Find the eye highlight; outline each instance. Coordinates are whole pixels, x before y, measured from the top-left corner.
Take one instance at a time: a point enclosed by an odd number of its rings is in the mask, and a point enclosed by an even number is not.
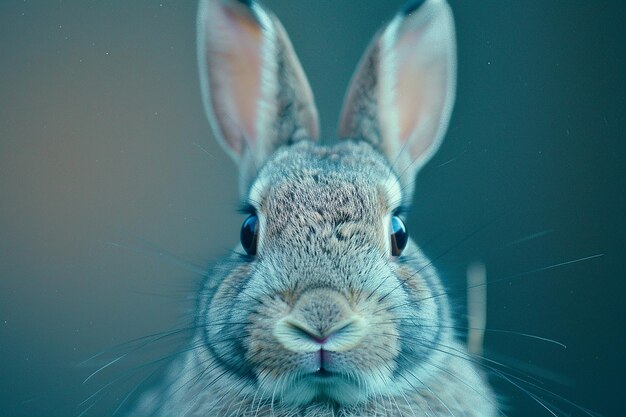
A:
[[[403,221],[399,217],[394,215],[391,219],[391,248],[392,256],[400,256],[402,252],[405,248],[408,242],[408,233],[405,225]]]
[[[256,255],[257,249],[258,236],[259,226],[258,216],[255,214],[250,214],[244,221],[241,228],[240,237],[241,243],[243,247],[247,254],[252,256]]]

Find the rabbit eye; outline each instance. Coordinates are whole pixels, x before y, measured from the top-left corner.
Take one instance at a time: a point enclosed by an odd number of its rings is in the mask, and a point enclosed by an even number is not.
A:
[[[405,248],[408,242],[408,233],[405,225],[403,221],[397,216],[392,216],[391,223],[391,247],[393,256],[400,256],[402,252]]]
[[[258,234],[258,218],[256,214],[251,214],[243,222],[240,235],[241,243],[243,247],[248,255],[256,255],[257,248]]]

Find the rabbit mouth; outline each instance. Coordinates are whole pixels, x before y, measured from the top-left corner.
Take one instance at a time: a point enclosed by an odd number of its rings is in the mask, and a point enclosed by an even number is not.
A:
[[[318,384],[331,389],[333,385],[342,385],[346,383],[350,383],[350,379],[342,373],[334,371],[328,370],[323,367],[307,375],[305,378],[307,380],[312,384]]]
[[[333,372],[325,369],[321,369],[307,375],[303,378],[297,380],[285,394],[283,399],[288,403],[299,406],[320,403],[330,403],[342,406],[348,406],[357,404],[363,402],[367,397],[360,387],[346,375],[338,372]]]
[[[321,379],[326,380],[330,378],[337,377],[338,375],[334,372],[329,371],[325,369],[323,367],[313,373],[313,377],[317,379]]]

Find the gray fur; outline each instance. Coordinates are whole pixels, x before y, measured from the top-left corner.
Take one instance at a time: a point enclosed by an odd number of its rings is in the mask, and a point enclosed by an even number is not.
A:
[[[380,151],[381,138],[368,100],[358,100],[364,105],[354,109],[353,123],[362,134],[331,147],[319,146],[295,128],[296,136],[276,143],[274,137],[260,143],[273,148],[253,179],[245,182],[244,195],[259,217],[260,229],[257,256],[244,256],[241,247],[217,265],[199,293],[195,320],[197,327],[187,351],[170,365],[160,385],[142,395],[130,416],[274,416],[278,417],[441,416],[491,417],[498,414],[496,400],[479,367],[479,363],[455,337],[447,296],[434,267],[411,239],[401,257],[391,257],[389,220],[400,204],[407,201],[407,191],[391,158]],[[328,379],[315,379],[324,354],[311,338],[328,337],[327,366],[336,375]],[[283,130],[297,117],[297,111],[279,115],[274,125]],[[373,88],[363,78],[356,89]],[[249,175],[249,167],[242,162],[242,176]],[[369,97],[367,90],[354,97]]]

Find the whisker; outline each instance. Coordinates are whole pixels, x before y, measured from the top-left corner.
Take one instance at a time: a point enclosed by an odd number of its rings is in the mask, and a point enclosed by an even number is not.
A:
[[[495,333],[508,334],[537,340],[553,344],[558,346],[564,349],[567,349],[567,345],[557,340],[533,334],[518,331],[502,329],[486,328],[480,328],[461,326],[453,326],[431,325],[419,324],[419,327],[428,328],[438,328],[442,329],[463,330],[482,330],[491,333]],[[409,318],[395,318],[390,320],[390,322],[395,322],[403,320],[407,320]]]
[[[165,362],[185,352],[194,350],[205,345],[203,344],[198,344],[178,351],[148,362],[138,365],[127,370],[103,386],[77,405],[80,407],[87,404],[91,400],[97,397],[101,398],[105,391],[120,382],[125,381],[131,378],[140,370],[159,363]],[[86,410],[81,413],[82,416],[100,400],[98,399]]]
[[[412,301],[407,302],[388,307],[381,307],[377,312],[384,310],[392,310],[435,298],[449,295],[462,290],[469,289],[501,283],[515,281],[530,275],[565,266],[598,258],[599,258],[605,255],[601,253],[558,263],[551,265],[530,270],[524,272],[512,274],[501,278],[490,280],[484,283],[461,287],[455,287],[450,290],[445,290],[435,294]]]
[[[500,219],[503,215],[503,214],[483,224],[474,230],[463,238],[458,241],[450,247],[435,257],[430,259],[427,263],[419,268],[411,277],[412,278],[416,276],[421,272],[428,267],[432,266],[435,261],[450,253],[453,250],[457,248],[466,242],[470,239],[490,226]],[[402,286],[404,281],[401,281],[396,287],[384,295],[380,297],[378,301],[381,302],[395,291]]]
[[[448,345],[437,343],[436,345],[444,349],[448,349],[448,351],[439,349],[422,343],[419,338],[415,338],[415,341],[425,348],[433,349],[470,362],[493,373],[497,376],[505,380],[524,392],[548,410],[552,412],[552,410],[544,404],[539,397],[512,380],[531,386],[534,389],[541,391],[545,394],[564,402],[592,417],[598,416],[598,414],[567,399],[537,384],[491,366],[470,358],[474,356]],[[508,366],[497,362],[485,357],[481,357],[482,360],[507,368],[512,369]],[[537,381],[537,380],[522,372],[525,378]],[[456,354],[449,351],[450,350],[459,354]],[[552,414],[556,416],[553,412]]]
[[[206,269],[192,263],[162,249],[153,244],[143,241],[142,243],[147,246],[153,246],[152,251],[147,250],[120,243],[109,241],[104,241],[103,244],[117,248],[123,249],[135,253],[152,257],[157,259],[169,261],[171,264],[182,267],[185,270],[206,278],[210,277],[210,276]]]
[[[192,145],[197,148],[199,149],[205,154],[209,156],[214,159],[216,158],[216,157],[198,143],[197,142],[193,142]]]
[[[551,229],[547,229],[545,230],[530,234],[512,241],[507,243],[502,247],[505,248],[516,245],[548,235],[552,233],[554,231]]]
[[[130,350],[130,351],[123,354],[122,357],[151,345],[156,342],[181,334],[185,333],[204,326],[202,325],[194,325],[188,327],[173,329],[144,336],[127,341],[108,349],[101,351],[94,355],[79,363],[78,366],[86,366],[95,359],[109,353],[112,353],[135,343],[144,342],[143,344]],[[84,384],[99,372],[98,370],[84,380]],[[99,369],[102,370],[108,366],[108,364]]]
[[[436,166],[436,168],[439,168],[447,165],[454,162],[460,158],[468,152],[468,150],[466,147],[463,151],[456,156]]]

